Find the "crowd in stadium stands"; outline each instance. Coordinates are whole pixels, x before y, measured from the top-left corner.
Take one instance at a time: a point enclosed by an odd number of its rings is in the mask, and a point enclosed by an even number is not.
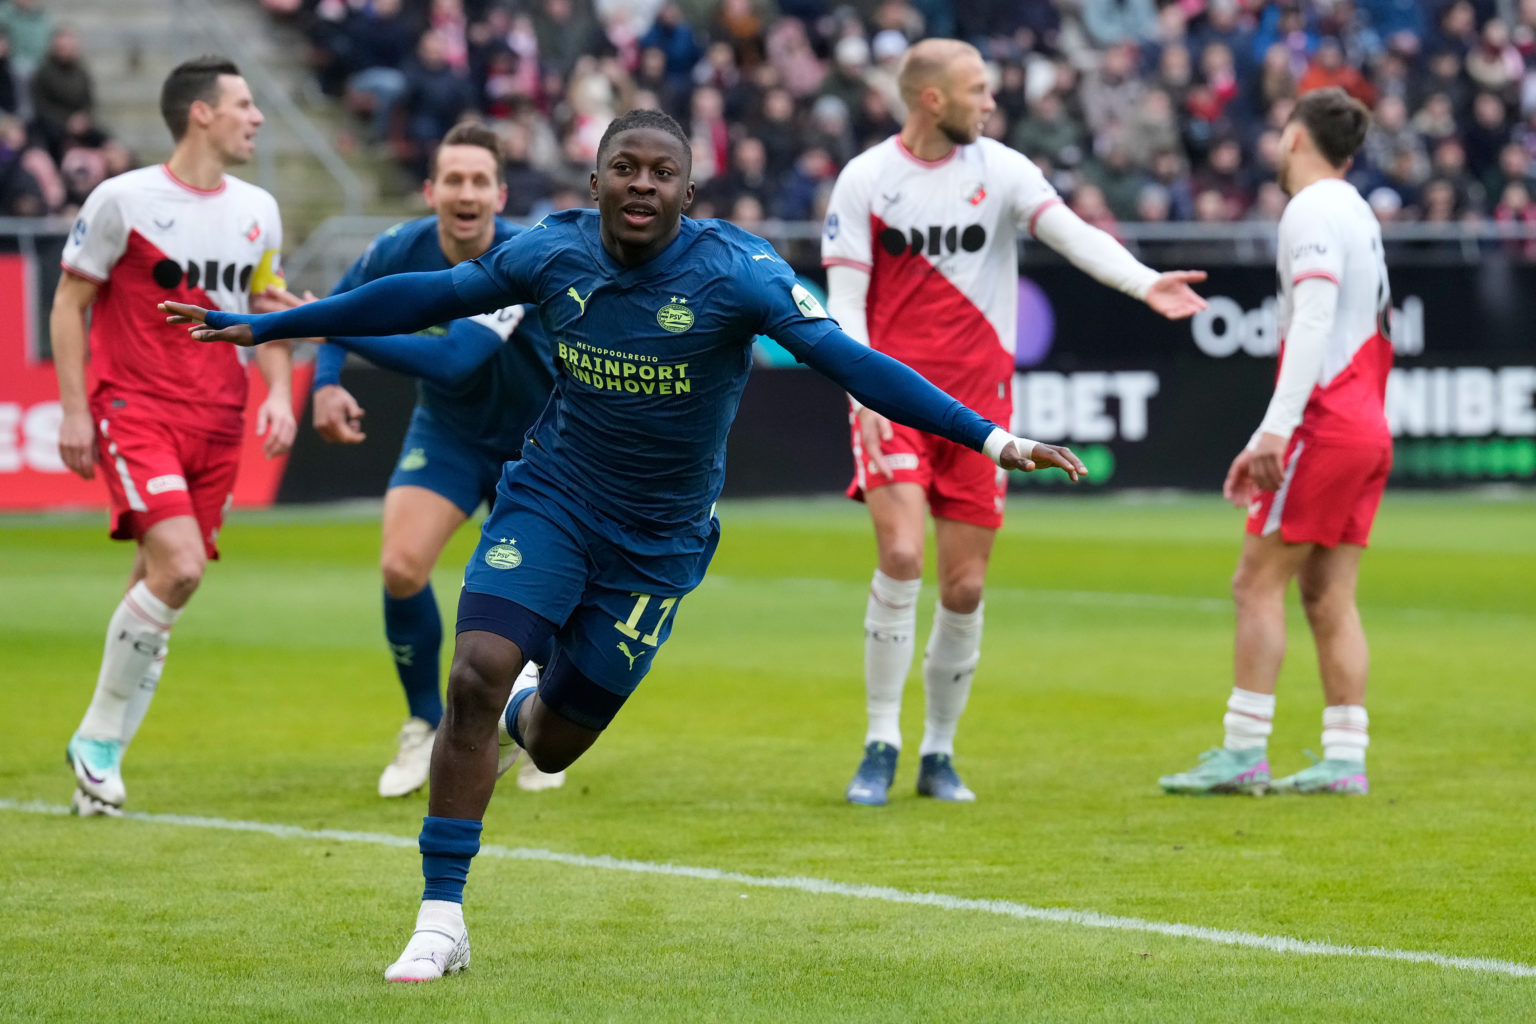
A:
[[[82,57],[78,35],[66,25],[59,25],[41,0],[0,0],[0,216],[72,215],[89,192],[104,179],[132,168],[132,155],[96,123],[94,112],[94,80]]]
[[[723,215],[749,226],[765,217],[818,220],[836,172],[851,155],[897,130],[901,109],[894,71],[910,42],[927,34],[973,41],[997,67],[997,108],[985,131],[1034,158],[1083,217],[1114,232],[1117,222],[1275,220],[1285,202],[1273,179],[1279,131],[1299,93],[1336,83],[1373,108],[1377,122],[1351,176],[1383,220],[1536,220],[1532,163],[1536,150],[1536,0],[963,0],[278,0],[266,6],[305,21],[321,86],[367,119],[373,135],[418,175],[430,146],[459,117],[478,111],[505,131],[514,217],[583,199],[597,139],[611,117],[635,105],[656,105],[677,117],[694,136],[697,215]]]
[[[360,130],[420,178],[432,146],[458,119],[473,113],[491,119],[505,137],[510,217],[527,218],[550,208],[582,204],[597,142],[611,117],[634,106],[654,105],[677,116],[694,138],[697,216],[723,215],[749,227],[767,218],[818,220],[838,169],[855,153],[897,130],[902,109],[894,73],[909,43],[927,34],[972,40],[997,69],[997,108],[985,130],[1034,158],[1082,217],[1113,232],[1120,221],[1275,220],[1285,202],[1273,180],[1277,137],[1297,94],[1338,84],[1373,108],[1376,123],[1350,176],[1383,220],[1536,222],[1536,0],[847,0],[263,0],[264,6],[307,32],[320,88],[358,113]],[[67,213],[98,180],[127,167],[131,157],[92,120],[93,83],[74,34],[36,0],[0,0],[0,214]]]

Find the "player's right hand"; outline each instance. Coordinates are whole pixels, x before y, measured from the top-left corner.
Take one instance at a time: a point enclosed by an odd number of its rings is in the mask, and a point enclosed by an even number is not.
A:
[[[82,478],[88,480],[94,478],[94,467],[97,457],[97,450],[94,423],[90,412],[66,413],[61,421],[58,436],[60,458],[70,470]]]
[[[237,324],[227,328],[216,330],[206,326],[207,311],[204,307],[167,300],[158,304],[158,309],[167,315],[167,322],[174,325],[189,325],[191,337],[200,342],[226,342],[243,347],[250,347],[256,344],[250,326],[246,324]]]
[[[365,412],[352,395],[342,385],[326,385],[314,391],[312,423],[316,431],[328,442],[350,444],[360,443],[367,435],[360,429],[360,422]]]
[[[882,443],[893,438],[893,429],[889,419],[866,407],[861,407],[857,413],[857,417],[863,454],[875,471],[888,480],[893,479],[893,474],[883,456]]]
[[[1257,491],[1251,472],[1252,451],[1245,448],[1236,456],[1231,464],[1223,485],[1223,496],[1237,508],[1246,510]]]

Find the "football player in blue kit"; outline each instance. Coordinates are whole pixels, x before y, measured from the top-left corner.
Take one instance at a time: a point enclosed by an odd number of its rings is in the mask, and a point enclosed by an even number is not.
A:
[[[600,141],[590,186],[598,211],[561,211],[482,257],[436,274],[402,274],[302,307],[264,316],[232,315],[174,302],[159,307],[199,339],[248,345],[287,337],[410,330],[523,302],[534,305],[555,349],[557,374],[553,397],[529,433],[520,461],[507,464],[464,581],[446,713],[433,754],[429,807],[420,838],[425,889],[413,936],[384,976],[391,981],[428,981],[467,967],[470,948],[462,912],[463,888],[498,770],[498,746],[518,745],[545,771],[563,769],[591,746],[644,676],[671,631],[679,601],[701,581],[719,537],[713,506],[723,484],[725,441],[752,363],[751,339],[762,333],[890,419],[983,451],[1005,469],[1063,468],[1074,480],[1087,471],[1070,450],[1018,437],[966,408],[900,363],[854,341],[831,320],[767,242],[724,222],[683,218],[694,191],[688,137],[672,118],[654,111],[632,111],[614,120]],[[536,688],[512,689],[525,655],[553,638],[555,651]]]
[[[442,346],[425,345],[418,335],[334,338],[318,351],[314,385],[315,427],[328,440],[355,444],[365,439],[358,423],[364,412],[340,381],[347,350],[359,353],[377,365],[418,377],[418,401],[384,500],[381,559],[385,635],[410,714],[398,733],[396,754],[378,779],[380,797],[401,797],[420,789],[427,781],[432,748],[443,711],[440,682],[441,619],[430,576],[449,539],[483,501],[492,505],[504,463],[519,457],[524,435],[548,400],[554,378],[551,351],[540,325],[520,304],[430,328],[424,333],[442,338]],[[423,195],[435,214],[394,226],[375,239],[331,292],[338,295],[375,279],[404,272],[440,271],[481,255],[523,230],[495,215],[507,198],[497,134],[482,124],[463,122],[448,132],[434,154]],[[540,773],[529,759],[518,773],[518,785],[532,790],[562,784],[564,773]],[[524,671],[537,678],[532,663]]]

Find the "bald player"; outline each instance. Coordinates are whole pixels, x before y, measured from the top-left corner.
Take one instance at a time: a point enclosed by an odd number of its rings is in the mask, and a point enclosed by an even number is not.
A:
[[[1029,232],[1097,280],[1172,319],[1188,317],[1206,305],[1189,285],[1206,277],[1195,271],[1158,272],[1141,264],[1110,236],[1078,219],[1029,159],[980,133],[995,105],[988,70],[976,48],[955,40],[929,38],[910,48],[898,79],[908,113],[901,132],[851,160],[836,182],[824,227],[823,260],[828,272],[830,312],[855,339],[905,363],[985,417],[1005,423],[1011,418],[1018,289],[1016,245],[1021,232]],[[855,473],[847,494],[868,505],[879,555],[865,612],[865,676],[868,718],[863,760],[845,795],[854,804],[885,805],[902,743],[899,722],[902,694],[915,649],[916,611],[925,559],[925,513],[934,519],[939,600],[923,663],[926,709],[917,793],[950,802],[976,799],[953,767],[954,736],[980,658],[985,574],[1006,499],[1007,476],[992,460],[942,438],[897,424],[854,401],[851,436]]]

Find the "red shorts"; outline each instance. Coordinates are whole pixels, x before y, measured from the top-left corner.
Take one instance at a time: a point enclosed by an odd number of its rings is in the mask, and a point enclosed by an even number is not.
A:
[[[219,558],[215,541],[231,496],[240,460],[240,442],[213,438],[173,424],[139,418],[103,416],[100,409],[95,410],[98,436],[99,470],[104,478],[110,495],[111,538],[139,540],[150,527],[173,516],[195,516],[209,559]]]
[[[1293,436],[1286,453],[1284,478],[1278,491],[1261,492],[1250,505],[1246,531],[1264,537],[1278,531],[1286,543],[1314,543],[1330,547],[1340,544],[1366,545],[1392,464],[1392,448],[1373,442],[1356,445]]]
[[[864,453],[856,415],[852,417],[851,439],[856,473],[846,492],[849,497],[862,501],[866,492],[893,483],[915,483],[925,490],[931,516],[963,522],[994,530],[1002,525],[1008,474],[984,454],[942,438],[891,422],[893,437],[880,446],[891,478],[880,473]],[[965,402],[968,406],[997,423],[1008,424],[1012,413],[1011,396],[1005,394],[980,402]]]

